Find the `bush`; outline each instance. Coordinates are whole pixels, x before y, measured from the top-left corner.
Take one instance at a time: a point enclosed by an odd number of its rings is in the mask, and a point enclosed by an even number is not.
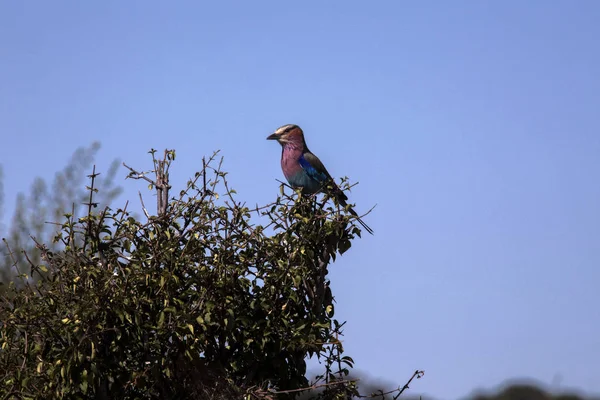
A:
[[[345,355],[338,337],[343,324],[334,319],[334,302],[327,278],[327,267],[360,234],[353,217],[327,202],[328,198],[302,197],[284,187],[274,203],[252,209],[239,201],[213,155],[180,193],[172,198],[167,174],[176,154],[169,150],[161,160],[152,152],[155,175],[151,178],[130,168],[130,178],[147,180],[158,197],[157,215],[150,215],[145,205],[143,222],[125,208],[96,210],[93,173],[87,215],[81,218],[68,214],[56,239],[60,250],[50,244],[37,243],[42,261],[29,263],[29,271],[19,271],[24,287],[11,282],[0,306],[0,398],[196,398],[200,399],[263,398],[292,398],[306,387],[324,385],[320,397],[334,398],[356,393],[354,383],[343,380],[354,361]],[[306,377],[306,357],[316,356],[325,362],[323,374],[310,384]],[[34,274],[39,280],[34,284],[29,281]],[[19,252],[7,249],[13,256]]]

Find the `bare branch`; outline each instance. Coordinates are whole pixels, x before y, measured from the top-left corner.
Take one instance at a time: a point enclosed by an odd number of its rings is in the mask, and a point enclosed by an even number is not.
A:
[[[128,165],[123,162],[123,166],[130,170],[130,172],[127,177],[127,178],[136,179],[141,179],[145,180],[151,184],[156,186],[156,182],[147,177],[146,177],[145,173],[141,173],[128,166]]]
[[[145,215],[149,220],[150,216],[145,206],[141,192],[140,191],[138,192],[142,207],[142,209]]]

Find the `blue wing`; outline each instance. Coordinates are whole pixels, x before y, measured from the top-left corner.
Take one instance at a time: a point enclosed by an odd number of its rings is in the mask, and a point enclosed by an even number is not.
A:
[[[320,160],[315,155],[308,151],[303,153],[299,160],[299,163],[309,179],[306,179],[308,184],[299,185],[313,193],[319,191],[329,182],[331,182],[333,186],[333,192],[337,200],[341,206],[346,207],[348,198],[339,188],[335,183],[330,175]],[[347,209],[352,215],[356,217],[358,222],[363,226],[368,233],[373,234],[373,230],[364,222],[352,208]]]
[[[302,155],[299,160],[300,165],[310,178],[315,181],[321,184],[327,182],[330,178],[329,174],[321,162],[313,153],[307,152]]]
[[[344,205],[346,199],[347,201],[347,196],[338,188],[333,179],[319,158],[310,152],[306,152],[299,158],[299,163],[310,179],[312,185],[305,185],[305,188],[314,193],[323,189],[323,187],[329,183],[333,184],[334,193],[342,205]]]

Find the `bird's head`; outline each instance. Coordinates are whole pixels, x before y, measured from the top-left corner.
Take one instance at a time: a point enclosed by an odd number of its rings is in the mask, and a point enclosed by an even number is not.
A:
[[[299,126],[292,124],[288,124],[280,127],[273,133],[267,137],[267,140],[277,140],[282,146],[288,143],[292,143],[305,144],[304,139],[303,131]]]

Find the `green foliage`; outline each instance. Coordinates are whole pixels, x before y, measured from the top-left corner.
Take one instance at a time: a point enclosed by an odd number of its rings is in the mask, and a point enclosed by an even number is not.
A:
[[[54,249],[58,249],[57,245],[51,243],[51,239],[60,227],[48,223],[62,220],[65,213],[79,214],[89,199],[89,194],[84,185],[85,180],[100,146],[96,141],[88,147],[82,147],[76,150],[67,165],[60,171],[56,173],[53,181],[49,183],[38,177],[34,181],[28,195],[21,193],[17,195],[15,209],[7,233],[0,224],[0,235],[7,238],[8,247],[0,246],[0,283],[8,282],[14,279],[19,270],[24,270],[28,268],[28,263],[24,254],[19,250],[24,250],[35,265],[40,262],[40,254],[30,236],[50,246]],[[114,180],[119,164],[115,159],[107,171],[97,178],[97,182],[104,190],[96,196],[95,201],[102,207],[108,204],[121,192],[121,188],[115,185]],[[2,171],[0,167],[0,211],[2,211],[4,200],[2,180]],[[16,251],[9,254],[9,247]],[[4,288],[0,284],[0,294]]]
[[[145,179],[157,193],[159,214],[151,216],[144,205],[145,221],[135,219],[126,207],[114,210],[106,207],[97,212],[91,205],[82,219],[68,213],[55,242],[59,247],[38,243],[42,261],[30,260],[24,275],[41,277],[35,285],[28,283],[20,291],[13,282],[0,307],[0,397],[41,398],[225,398],[292,398],[307,386],[323,384],[322,398],[344,398],[355,391],[353,383],[343,381],[354,361],[342,355],[341,324],[334,319],[334,300],[326,277],[329,263],[346,250],[360,231],[353,224],[353,218],[325,201],[300,196],[284,188],[274,203],[252,209],[236,199],[235,191],[227,186],[226,175],[212,157],[177,196],[169,197],[168,171],[176,155],[170,150],[161,161],[154,158],[154,179],[131,169],[130,178]],[[326,369],[315,383],[306,379],[306,357],[318,356]],[[97,191],[92,181],[91,192]],[[160,203],[168,197],[168,205]]]

